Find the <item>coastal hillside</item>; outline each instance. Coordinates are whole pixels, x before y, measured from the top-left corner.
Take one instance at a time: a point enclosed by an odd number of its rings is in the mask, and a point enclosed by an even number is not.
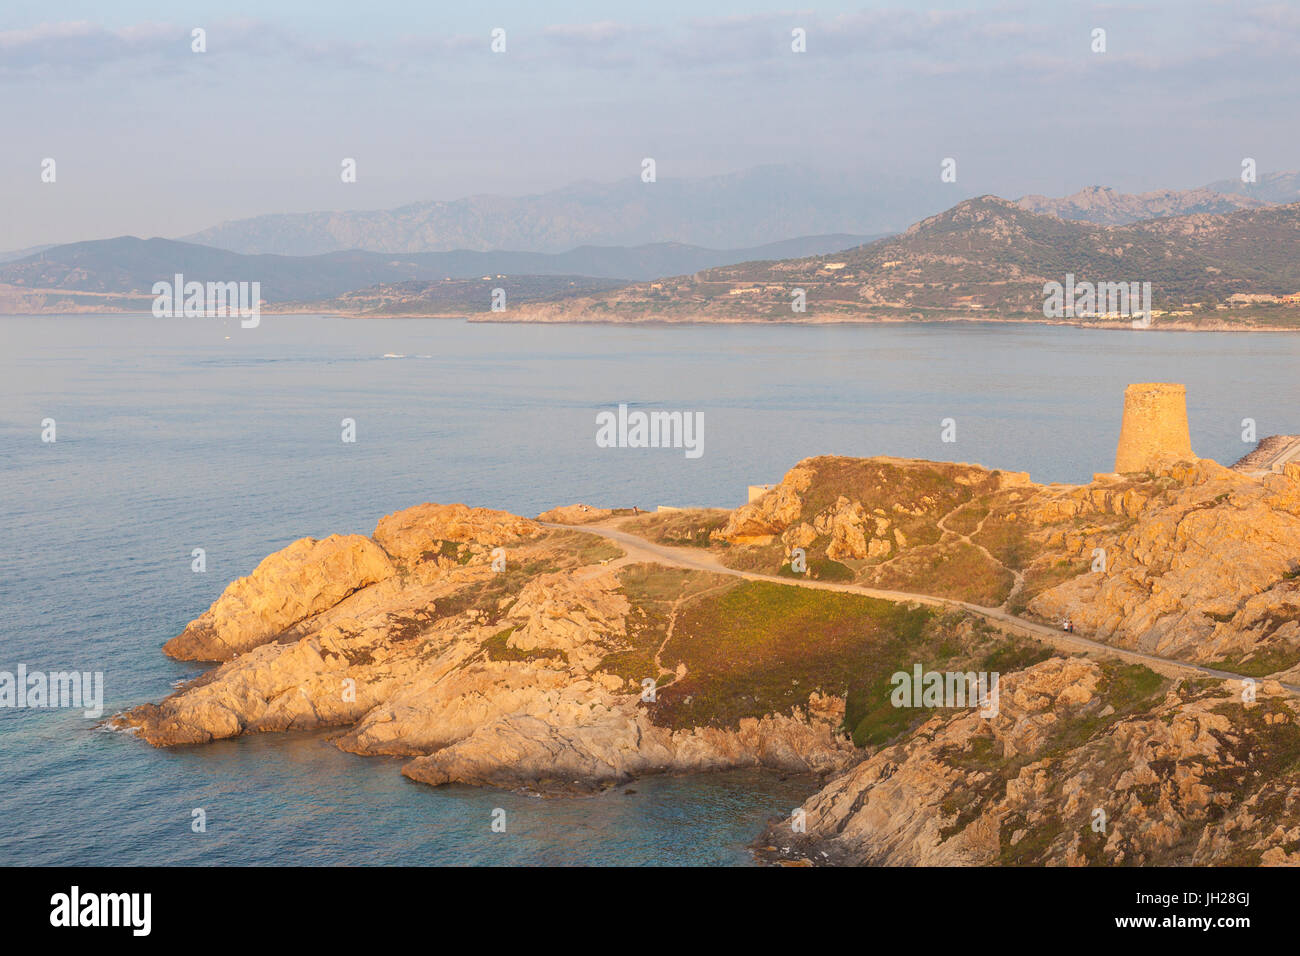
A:
[[[1300,290],[1300,204],[1153,220],[1116,227],[1069,221],[1032,212],[1006,200],[986,195],[919,222],[897,236],[833,254],[778,262],[742,263],[667,280],[636,284],[609,293],[520,310],[510,317],[520,321],[817,321],[999,318],[1043,320],[1045,282],[1066,283],[1069,274],[1079,282],[1150,283],[1152,311],[1159,323],[1300,326],[1295,302],[1284,298]],[[1128,316],[1074,316],[1074,320],[1128,326]],[[803,290],[805,310],[794,307],[798,290]]]
[[[1034,485],[1025,475],[950,463],[820,457],[799,462],[775,488],[737,510],[669,511],[648,515],[583,506],[559,507],[536,520],[464,505],[420,505],[382,518],[372,533],[299,540],[267,558],[163,648],[170,656],[218,665],[161,700],[115,718],[153,746],[195,744],[253,733],[335,728],[334,744],[353,753],[404,757],[403,774],[417,782],[519,788],[557,795],[616,787],[642,775],[756,767],[810,776],[801,826],[775,824],[758,851],[771,859],[840,863],[1290,863],[1300,836],[1300,806],[1289,798],[1300,756],[1300,707],[1291,681],[1300,669],[1300,464],[1257,475],[1190,460],[1074,487]],[[1000,675],[998,695],[972,707],[898,706],[895,675],[917,671]],[[1100,836],[1085,828],[1097,807],[1112,821]],[[1053,618],[1064,611],[1079,623],[1068,635]],[[1202,555],[1202,541],[1216,540],[1220,555]],[[1110,556],[1099,571],[1095,548]]]
[[[677,243],[660,243],[635,247],[582,247],[555,254],[501,251],[455,251],[393,255],[356,249],[309,256],[247,255],[202,245],[157,238],[144,240],[129,236],[48,247],[0,266],[0,311],[49,311],[88,304],[101,311],[136,309],[149,301],[155,282],[172,282],[176,273],[197,282],[259,281],[262,300],[269,304],[290,302],[339,308],[336,296],[347,311],[382,311],[395,301],[420,303],[422,308],[488,308],[492,286],[507,286],[511,301],[523,302],[556,295],[602,291],[638,279],[651,279],[740,261],[810,255],[858,245],[868,237],[845,234],[800,237],[743,249],[711,249]]]
[[[1166,464],[1141,473],[1098,477],[1088,486],[1034,485],[1023,475],[960,465],[889,459],[812,458],[797,465],[770,493],[716,521],[709,540],[729,566],[789,575],[794,548],[801,548],[811,576],[970,602],[1048,624],[1071,618],[1080,630],[1108,644],[1255,676],[1300,682],[1300,464],[1291,464],[1283,474],[1251,475],[1204,459]]]
[[[769,860],[861,865],[1064,866],[1293,866],[1300,863],[1300,806],[1294,797],[1300,781],[1300,728],[1295,697],[1268,681],[1254,688],[1208,680],[1168,681],[1142,669],[1089,660],[1053,658],[1003,677],[1000,715],[990,720],[970,712],[938,713],[909,736],[872,754],[799,807],[799,816],[773,825],[759,842],[760,855]]]
[[[979,319],[1043,322],[1047,282],[1071,289],[1069,314],[1059,310],[1048,318],[1072,323],[1127,328],[1149,305],[1151,326],[1194,329],[1300,329],[1300,203],[1278,206],[1257,204],[1228,213],[1201,212],[1112,226],[1060,219],[993,196],[984,195],[917,223],[898,235],[864,243],[849,234],[810,236],[747,249],[715,250],[669,243],[629,248],[582,247],[560,254],[469,252],[390,254],[353,251],[302,257],[239,254],[188,243],[127,237],[55,247],[0,267],[0,312],[139,310],[150,306],[152,285],[181,273],[189,281],[259,281],[266,311],[374,316],[464,316],[487,321],[582,322],[811,322]],[[1075,291],[1085,284],[1123,286],[1125,301],[1076,302]],[[504,310],[492,294],[505,289]],[[1139,294],[1149,284],[1149,303]],[[1221,208],[1218,199],[1200,207]]]

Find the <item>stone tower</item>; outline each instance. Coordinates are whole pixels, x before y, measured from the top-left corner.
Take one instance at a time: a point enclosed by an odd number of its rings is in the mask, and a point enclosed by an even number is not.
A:
[[[1161,462],[1197,459],[1190,445],[1184,385],[1167,383],[1129,384],[1126,390],[1122,426],[1116,454],[1115,472],[1120,473],[1148,471]]]

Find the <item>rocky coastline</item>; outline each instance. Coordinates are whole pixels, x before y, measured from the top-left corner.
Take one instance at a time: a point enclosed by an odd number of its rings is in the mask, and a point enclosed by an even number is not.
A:
[[[1145,474],[1103,476],[1087,486],[1035,485],[1025,475],[965,465],[893,459],[814,458],[800,463],[763,498],[734,510],[632,514],[573,505],[532,519],[465,505],[421,505],[384,517],[372,533],[299,540],[268,557],[163,648],[172,657],[216,664],[166,698],[119,714],[113,723],[157,747],[195,744],[252,733],[335,728],[334,745],[356,754],[401,756],[404,776],[433,786],[456,783],[565,795],[595,792],[646,775],[757,767],[816,776],[824,785],[791,819],[772,824],[757,851],[772,862],[914,864],[1295,862],[1299,846],[1300,706],[1285,684],[1300,674],[1300,464],[1269,475],[1244,474],[1204,460],[1171,462]],[[940,669],[1001,672],[1002,706],[992,719],[967,710],[902,712],[887,705],[889,674],[922,661]],[[1165,675],[1100,654],[1074,655],[997,626],[994,612],[1040,623],[1071,614],[1099,648],[1142,648],[1177,662],[1212,664],[1236,676],[1225,680]],[[798,587],[790,568],[796,549],[805,553],[813,586]],[[974,614],[927,606],[926,594],[960,599]],[[917,595],[918,601],[877,599],[875,588]],[[1110,556],[1104,574],[1088,563],[1099,548]],[[1101,834],[1090,829],[1098,809],[1109,823]]]

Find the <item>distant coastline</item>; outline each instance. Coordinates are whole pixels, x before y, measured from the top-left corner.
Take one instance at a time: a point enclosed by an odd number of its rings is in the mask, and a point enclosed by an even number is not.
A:
[[[1041,326],[1061,326],[1114,331],[1218,332],[1265,332],[1300,333],[1300,315],[1294,326],[1237,323],[1221,321],[1196,323],[1183,320],[1153,321],[1149,327],[1135,330],[1128,322],[1092,322],[1074,319],[1022,318],[988,315],[913,318],[899,317],[812,317],[799,320],[712,316],[699,314],[685,317],[657,317],[635,320],[588,318],[511,318],[508,313],[401,313],[385,314],[337,312],[271,311],[266,315],[329,315],[347,319],[458,319],[477,324],[589,325],[663,326],[668,325],[746,325],[789,326],[947,324],[951,323]]]
[[[475,324],[543,325],[669,326],[734,325],[790,326],[987,324],[1070,327],[1110,331],[1175,332],[1237,332],[1300,333],[1300,314],[1295,325],[1250,324],[1220,320],[1193,322],[1182,319],[1163,321],[1156,318],[1148,327],[1135,329],[1128,321],[1098,321],[1000,316],[988,314],[971,314],[914,318],[893,316],[816,316],[793,320],[696,314],[678,317],[658,316],[635,320],[587,317],[512,317],[510,313],[420,312],[383,313],[312,309],[280,309],[270,306],[263,309],[263,317],[290,316],[315,316],[359,320],[415,319],[464,321]],[[154,317],[147,309],[62,309],[43,311],[0,312],[0,318],[81,316]]]

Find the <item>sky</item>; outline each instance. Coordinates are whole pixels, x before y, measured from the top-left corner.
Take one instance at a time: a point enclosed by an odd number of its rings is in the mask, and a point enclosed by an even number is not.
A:
[[[653,3],[277,0],[201,2],[4,0],[0,22],[0,250],[121,235],[180,236],[226,220],[274,212],[377,208],[484,193],[529,194],[584,180],[607,182],[640,175],[642,158],[654,157],[659,178],[710,176],[779,162],[831,168],[885,181],[937,179],[943,158],[954,157],[963,192],[1063,195],[1094,184],[1130,191],[1190,187],[1238,175],[1243,157],[1255,158],[1261,172],[1299,168],[1300,4],[1183,0],[1143,3],[830,2],[798,7],[774,0],[657,0]],[[341,182],[342,159],[356,159],[357,182]],[[191,50],[193,29],[206,30],[206,53]],[[790,49],[795,28],[806,31],[806,53]],[[55,183],[42,182],[42,162],[55,159]],[[490,49],[496,28],[505,30],[505,53]],[[1093,30],[1105,29],[1105,52],[1093,52]]]

